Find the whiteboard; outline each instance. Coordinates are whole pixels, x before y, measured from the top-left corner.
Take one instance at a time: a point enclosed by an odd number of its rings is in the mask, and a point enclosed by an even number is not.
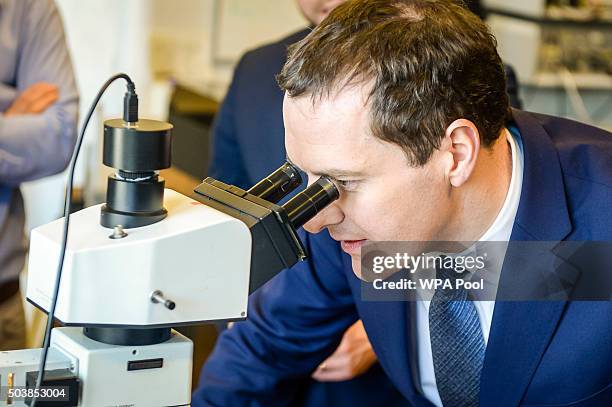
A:
[[[247,50],[271,42],[278,40],[289,34],[307,26],[307,22],[298,9],[295,0],[215,0],[213,39],[213,58],[215,63],[234,63]]]

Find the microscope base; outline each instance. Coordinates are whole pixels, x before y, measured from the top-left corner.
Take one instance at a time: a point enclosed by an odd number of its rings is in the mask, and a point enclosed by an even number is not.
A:
[[[78,327],[53,328],[47,362],[46,371],[61,369],[68,370],[80,380],[80,400],[70,406],[103,406],[148,407],[189,406],[191,397],[191,382],[193,342],[173,330],[169,340],[160,344],[141,346],[127,346],[111,345],[95,341],[85,336],[82,329]],[[9,387],[25,389],[27,372],[37,372],[42,349],[27,349],[0,353],[0,388],[7,391]],[[14,399],[10,406],[27,406],[23,400]],[[1,394],[0,406],[7,405],[6,394]]]
[[[190,404],[193,343],[182,335],[174,331],[168,341],[156,345],[138,346],[123,346],[106,344],[92,340],[84,335],[80,327],[54,328],[51,341],[52,346],[75,358],[78,362],[78,377],[82,384],[81,394],[79,406],[160,406],[185,406]]]

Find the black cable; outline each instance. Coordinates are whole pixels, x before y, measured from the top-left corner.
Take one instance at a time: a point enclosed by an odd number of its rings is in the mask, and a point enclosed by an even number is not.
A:
[[[88,124],[99,101],[106,90],[114,81],[121,78],[126,80],[128,84],[128,90],[124,99],[124,117],[137,122],[137,99],[134,84],[128,75],[123,73],[119,73],[108,79],[100,89],[96,97],[92,103],[86,116],[80,133],[77,139],[69,167],[64,210],[64,220],[62,240],[60,251],[60,255],[54,289],[51,299],[51,305],[49,309],[42,350],[35,390],[35,395],[39,392],[44,378],[44,374],[50,341],[51,332],[53,325],[54,315],[59,291],[68,235],[69,222],[72,199],[73,181],[76,163]],[[33,397],[31,407],[36,405],[36,397]],[[136,110],[133,107],[135,102]]]
[[[125,92],[124,101],[123,120],[128,123],[134,123],[138,121],[138,98],[135,92],[135,88],[133,83],[128,83],[127,87],[129,91]]]

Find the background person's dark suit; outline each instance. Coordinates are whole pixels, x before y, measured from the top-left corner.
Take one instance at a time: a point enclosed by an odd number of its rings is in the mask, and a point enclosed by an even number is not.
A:
[[[276,76],[281,70],[286,60],[288,46],[304,38],[310,30],[306,29],[289,36],[278,42],[264,46],[246,53],[240,60],[235,70],[233,79],[226,96],[214,121],[212,135],[213,151],[211,164],[208,175],[233,185],[248,188],[277,168],[285,161],[284,130],[282,111],[283,94],[276,81]]]

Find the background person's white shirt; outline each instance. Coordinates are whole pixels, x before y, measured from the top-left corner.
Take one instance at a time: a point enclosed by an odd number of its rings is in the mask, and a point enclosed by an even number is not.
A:
[[[511,180],[506,198],[500,211],[493,223],[478,241],[509,241],[521,196],[524,163],[521,142],[514,137],[510,131],[505,129],[506,138],[511,148],[512,160],[512,169]],[[429,326],[429,313],[430,301],[416,301],[417,352],[418,356],[418,368],[421,386],[424,396],[436,406],[442,406],[435,378]],[[473,301],[478,314],[484,340],[487,345],[493,313],[496,301]]]

